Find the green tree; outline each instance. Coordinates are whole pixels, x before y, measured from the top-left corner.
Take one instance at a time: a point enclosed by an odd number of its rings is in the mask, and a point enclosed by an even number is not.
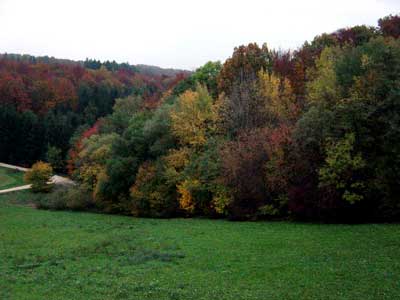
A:
[[[314,80],[309,81],[307,85],[308,93],[308,101],[312,103],[320,103],[326,105],[332,106],[337,102],[340,97],[340,90],[337,82],[335,66],[335,62],[340,55],[340,49],[338,48],[326,47],[322,52],[320,56],[316,61],[316,65],[315,69],[309,72],[310,77]]]
[[[54,146],[50,146],[49,144],[48,149],[46,155],[47,161],[53,168],[54,170],[59,171],[63,169],[64,165],[64,160],[63,158],[61,149],[58,148]]]
[[[325,163],[319,171],[320,187],[332,187],[341,193],[343,200],[353,204],[364,199],[363,190],[365,187],[365,183],[360,179],[358,177],[366,164],[360,152],[355,152],[354,148],[355,142],[355,137],[354,132],[346,135],[343,139],[336,142],[329,140],[328,141],[326,149],[326,156]]]

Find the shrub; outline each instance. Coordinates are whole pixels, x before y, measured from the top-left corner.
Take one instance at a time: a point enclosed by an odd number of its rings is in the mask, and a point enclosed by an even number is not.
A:
[[[94,207],[92,199],[91,193],[81,186],[73,186],[67,187],[63,186],[59,186],[50,193],[41,197],[37,197],[35,200],[35,204],[38,209],[61,210],[88,210]]]
[[[66,197],[66,205],[68,209],[75,210],[88,210],[94,207],[93,200],[91,193],[85,188],[81,186],[73,186],[75,187],[71,187],[67,190]]]
[[[53,210],[66,210],[67,208],[67,200],[66,196],[67,188],[63,187],[61,188],[57,188],[49,194],[38,197],[35,198],[34,201],[36,208],[40,209]]]
[[[50,164],[44,162],[38,161],[40,162],[36,162],[32,167],[31,170],[27,171],[24,177],[24,180],[28,183],[32,185],[32,188],[33,192],[49,192],[52,188],[52,184],[49,183],[50,180],[53,173],[53,170]]]

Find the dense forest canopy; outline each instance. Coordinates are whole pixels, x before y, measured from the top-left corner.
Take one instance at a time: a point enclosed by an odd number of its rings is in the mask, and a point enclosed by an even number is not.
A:
[[[318,36],[295,51],[278,51],[254,43],[235,48],[232,56],[223,63],[209,62],[192,73],[182,72],[158,75],[152,71],[144,75],[143,67],[89,60],[81,64],[0,57],[0,161],[29,164],[38,159],[46,159],[60,170],[67,170],[79,184],[76,188],[91,199],[87,206],[101,211],[149,217],[193,216],[226,217],[233,219],[290,218],[356,222],[368,220],[391,221],[400,219],[400,72],[400,16],[388,16],[378,21],[378,27],[357,26]]]
[[[124,63],[119,65],[115,62],[102,62],[94,60],[87,60],[83,62],[77,62],[46,57],[37,57],[26,55],[5,54],[0,56],[0,103],[1,107],[0,118],[0,160],[25,165],[29,165],[39,159],[45,159],[49,149],[60,153],[60,160],[65,161],[67,152],[70,147],[70,140],[74,133],[79,134],[86,128],[91,127],[97,119],[111,113],[116,98],[132,95],[141,96],[149,107],[156,106],[164,91],[169,89],[182,79],[188,76],[188,72],[165,70],[169,75],[165,75],[162,69],[158,69],[159,73],[154,72],[150,75],[140,71],[137,67]]]

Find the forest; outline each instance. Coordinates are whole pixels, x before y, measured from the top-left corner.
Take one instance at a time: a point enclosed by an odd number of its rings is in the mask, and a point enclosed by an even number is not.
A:
[[[174,71],[158,69],[153,70],[151,66],[136,67],[125,63],[121,64],[107,61],[103,63],[99,61],[87,59],[81,62],[47,57],[36,57],[28,55],[2,54],[0,58],[0,161],[27,166],[40,159],[47,160],[48,154],[56,159],[58,164],[54,167],[64,169],[71,138],[81,135],[83,131],[93,126],[98,118],[103,117],[111,113],[116,98],[132,95],[140,96],[145,99],[147,107],[153,107],[161,96],[164,91],[189,74],[188,72]]]
[[[66,189],[57,189],[43,197],[42,208],[82,210],[155,218],[190,217],[226,218],[231,220],[286,219],[332,222],[400,221],[400,51],[400,16],[391,15],[378,20],[378,27],[356,26],[321,34],[295,50],[277,50],[253,43],[236,47],[226,62],[209,62],[192,72],[158,69],[92,60],[81,62],[5,54],[0,56],[0,161],[27,166],[39,160],[48,161],[57,172],[67,173],[77,182],[76,186]]]

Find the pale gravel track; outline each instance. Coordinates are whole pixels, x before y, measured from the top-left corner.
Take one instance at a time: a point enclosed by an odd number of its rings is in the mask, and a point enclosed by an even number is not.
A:
[[[59,185],[75,185],[75,182],[68,178],[56,175],[55,175],[51,177],[50,182]],[[31,188],[31,185],[22,185],[24,186],[20,186],[2,190],[0,190],[0,194],[2,194],[17,191],[29,189]],[[24,172],[28,171],[30,169],[4,163],[0,163],[0,167],[2,167],[17,170]]]
[[[18,191],[22,190],[26,190],[31,188],[31,185],[23,185],[25,186],[20,186],[12,188],[1,190],[0,189],[0,194],[4,194],[6,193]]]

